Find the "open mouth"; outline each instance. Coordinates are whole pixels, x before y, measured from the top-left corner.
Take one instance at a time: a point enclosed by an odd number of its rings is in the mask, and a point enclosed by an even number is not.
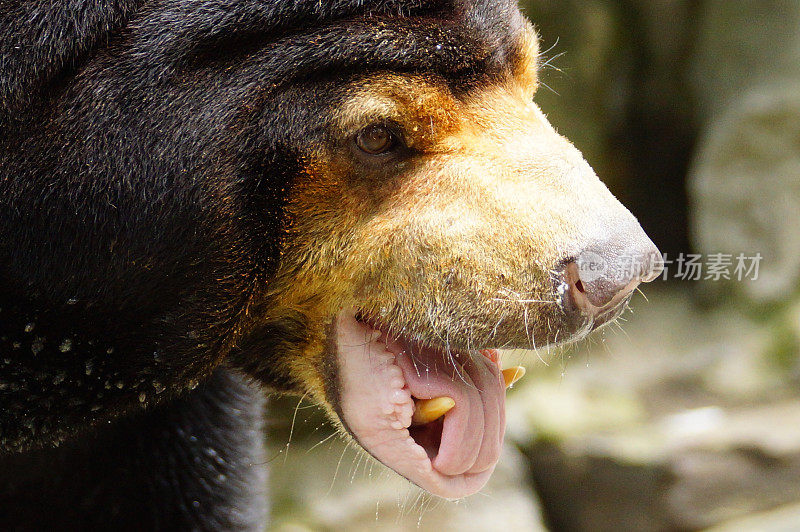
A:
[[[472,351],[467,353],[449,352],[445,349],[420,345],[357,316],[354,310],[344,310],[338,316],[335,324],[340,406],[343,423],[363,448],[382,463],[429,492],[445,498],[461,498],[479,491],[491,476],[501,452],[505,426],[505,388],[515,377],[509,371],[520,374],[521,367],[501,372],[498,352],[494,350]]]

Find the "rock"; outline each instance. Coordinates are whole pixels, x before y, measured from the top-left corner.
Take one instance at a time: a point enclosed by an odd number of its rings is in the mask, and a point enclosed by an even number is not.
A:
[[[800,286],[800,155],[800,76],[796,82],[763,85],[753,89],[736,101],[722,117],[711,126],[692,172],[691,190],[694,201],[694,231],[699,250],[707,254],[722,253],[737,256],[742,253],[749,257],[762,256],[758,278],[754,281],[739,282],[735,279],[718,290],[732,290],[758,303],[782,301],[792,297]]]
[[[531,460],[532,474],[553,528],[560,530],[617,531],[698,530],[724,521],[800,500],[800,405],[793,401],[766,407],[725,410],[716,407],[687,412],[633,429],[575,438],[563,443],[539,442],[525,451]],[[791,425],[784,430],[775,430],[784,424]]]
[[[779,85],[785,81],[800,79],[800,3],[795,0],[766,0],[755,2],[744,0],[730,0],[725,2],[706,1],[701,3],[697,33],[698,37],[692,75],[701,118],[708,121],[728,112],[731,106],[741,101],[742,95],[757,86]]]
[[[696,57],[694,61],[693,84],[698,101],[698,115],[707,124],[690,177],[690,194],[693,200],[694,235],[698,250],[706,254],[762,255],[761,274],[756,282],[717,283],[708,290],[721,296],[734,292],[756,303],[779,303],[791,300],[800,286],[800,186],[800,31],[800,3],[795,0],[767,0],[760,2],[736,0],[728,2],[702,2]]]
[[[705,532],[736,532],[757,530],[760,532],[793,532],[797,530],[800,525],[800,505],[787,505],[771,512],[766,512],[729,522],[719,526],[710,528]]]
[[[609,330],[600,333],[588,353],[576,354],[568,365],[556,356],[550,368],[536,370],[529,359],[529,374],[509,400],[509,436],[527,456],[532,478],[551,528],[564,531],[669,530],[696,530],[800,500],[800,409],[796,381],[764,358],[771,341],[770,328],[731,308],[707,314],[691,305],[690,295],[662,292],[652,295],[650,304],[634,301],[635,313],[628,316],[627,335]]]

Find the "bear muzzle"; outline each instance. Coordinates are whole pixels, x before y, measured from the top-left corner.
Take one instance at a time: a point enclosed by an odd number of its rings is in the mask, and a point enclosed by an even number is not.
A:
[[[624,311],[632,295],[641,283],[647,283],[656,280],[663,273],[664,263],[663,258],[658,249],[638,225],[632,230],[613,238],[596,242],[586,248],[574,259],[568,261],[562,266],[561,273],[566,289],[562,288],[562,305],[566,313],[571,314],[572,321],[579,323],[581,328],[593,330],[614,320]]]

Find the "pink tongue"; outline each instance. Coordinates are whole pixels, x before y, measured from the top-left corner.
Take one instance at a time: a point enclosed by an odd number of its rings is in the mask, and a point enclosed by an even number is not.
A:
[[[365,450],[398,473],[435,495],[452,499],[465,497],[479,491],[489,478],[499,457],[504,427],[504,386],[496,358],[488,354],[455,355],[455,362],[433,349],[409,350],[404,341],[387,342],[385,335],[356,320],[352,311],[344,309],[336,319],[336,358],[340,383],[340,400],[342,421]],[[444,396],[453,398],[456,406],[440,420],[418,427],[410,427],[414,406],[412,395],[420,400]]]
[[[422,348],[393,349],[398,346],[389,346],[397,355],[397,360],[412,396],[418,399],[428,399],[445,396],[455,399],[456,406],[445,415],[440,446],[437,453],[428,448],[434,468],[444,475],[477,474],[493,468],[497,461],[501,450],[505,425],[505,394],[504,385],[498,365],[484,356],[467,357],[454,355],[455,360],[449,360],[438,351]]]

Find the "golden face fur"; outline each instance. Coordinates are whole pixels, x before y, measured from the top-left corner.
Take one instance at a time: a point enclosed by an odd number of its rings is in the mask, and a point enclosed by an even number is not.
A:
[[[558,135],[532,100],[537,88],[536,65],[538,52],[531,32],[526,52],[505,79],[475,92],[456,96],[445,84],[429,77],[391,74],[368,76],[352,86],[348,99],[338,111],[336,123],[342,139],[352,138],[361,128],[374,123],[395,123],[414,156],[396,164],[391,173],[360,161],[347,141],[334,151],[322,149],[306,162],[305,173],[293,189],[288,209],[291,222],[278,278],[270,298],[269,320],[296,313],[304,316],[310,325],[307,344],[291,355],[290,370],[318,401],[326,403],[322,374],[325,339],[331,320],[343,308],[356,308],[422,342],[463,349],[490,347],[536,347],[571,339],[555,290],[553,267],[576,254],[605,228],[615,223],[636,224],[635,219],[616,201],[570,142]]]
[[[369,454],[434,495],[456,499],[479,491],[491,475],[503,448],[506,378],[498,348],[530,348],[574,340],[619,315],[637,285],[658,274],[651,262],[658,253],[633,216],[612,197],[574,147],[555,132],[534,102],[538,53],[535,35],[512,0],[337,2],[155,2],[112,16],[114,24],[74,36],[52,31],[52,46],[21,55],[16,69],[31,85],[10,85],[26,95],[11,107],[9,136],[0,152],[0,181],[4,220],[0,270],[9,287],[0,297],[9,335],[0,420],[0,451],[19,451],[72,438],[79,442],[92,426],[102,427],[103,447],[129,431],[128,423],[106,428],[106,421],[160,405],[133,423],[151,430],[149,420],[176,419],[190,407],[195,428],[221,422],[226,430],[203,440],[241,454],[225,465],[241,479],[260,469],[248,456],[258,439],[240,424],[259,416],[255,394],[229,390],[234,371],[278,392],[305,394],[328,409],[331,418]],[[191,486],[204,482],[207,468],[182,475]],[[622,258],[644,259],[641,267],[623,273]],[[182,451],[183,431],[165,456]],[[595,277],[593,257],[610,267]],[[69,13],[52,12],[73,27]],[[222,502],[202,509],[218,513]],[[237,492],[252,486],[234,481]]]

